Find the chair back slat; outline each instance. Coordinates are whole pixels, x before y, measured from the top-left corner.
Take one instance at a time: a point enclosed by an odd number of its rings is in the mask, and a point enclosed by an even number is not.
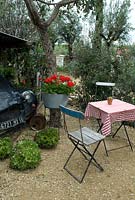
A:
[[[65,114],[75,118],[82,119],[83,121],[84,117],[84,113],[80,112],[81,111],[76,111],[72,109],[66,107],[62,105],[59,106],[62,113],[63,112]]]
[[[115,85],[115,83],[107,82],[96,82],[96,85],[99,86],[109,86],[114,87]]]
[[[113,89],[115,85],[115,83],[111,82],[96,82],[95,98],[95,101],[99,100],[103,100],[107,99],[108,96],[114,96],[114,89]]]

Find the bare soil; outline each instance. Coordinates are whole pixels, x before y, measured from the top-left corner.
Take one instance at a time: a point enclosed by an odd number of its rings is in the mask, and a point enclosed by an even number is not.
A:
[[[16,171],[9,168],[9,160],[0,161],[0,200],[135,200],[135,150],[134,146],[135,142],[135,129],[128,127],[129,135],[133,143],[134,152],[131,151],[130,147],[122,148],[121,149],[109,152],[108,158],[105,153],[102,143],[95,156],[104,169],[101,173],[93,164],[90,166],[85,178],[82,184],[80,184],[69,175],[63,168],[63,166],[73,146],[65,134],[62,127],[60,130],[60,138],[59,143],[55,149],[47,150],[41,150],[42,160],[40,164],[36,169],[24,171]],[[121,130],[118,135],[118,136],[113,139],[110,137],[106,138],[106,143],[108,148],[112,148],[127,144],[125,139],[122,138],[126,136],[123,134],[123,130]],[[76,174],[80,174],[85,164],[84,159],[78,152],[70,163],[72,169]],[[23,138],[29,138],[33,139],[35,132],[27,128],[18,133],[14,133],[14,141],[17,135],[18,136],[17,140],[21,140]],[[75,120],[74,121],[69,119],[70,128],[76,128],[77,124]],[[95,130],[97,124],[94,120],[90,120],[90,124]],[[76,161],[79,162],[76,166]],[[112,128],[115,129],[116,125]]]

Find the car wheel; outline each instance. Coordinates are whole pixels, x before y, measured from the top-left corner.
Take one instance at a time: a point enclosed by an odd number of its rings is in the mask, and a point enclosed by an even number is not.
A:
[[[44,116],[41,114],[37,114],[31,118],[29,122],[29,124],[32,130],[41,130],[45,128],[46,122],[45,116]]]

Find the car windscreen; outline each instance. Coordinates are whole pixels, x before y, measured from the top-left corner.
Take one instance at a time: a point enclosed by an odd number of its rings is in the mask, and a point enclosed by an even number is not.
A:
[[[2,111],[13,105],[18,104],[19,104],[23,101],[22,100],[18,91],[15,91],[14,89],[8,80],[4,79],[1,75],[0,77],[0,111]]]
[[[11,85],[9,81],[4,78],[0,75],[0,92],[4,91],[5,93],[5,91],[10,93],[10,92],[14,91],[14,89]]]

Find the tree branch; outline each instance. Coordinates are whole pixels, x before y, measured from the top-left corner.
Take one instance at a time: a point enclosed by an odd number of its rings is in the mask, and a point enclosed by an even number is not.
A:
[[[77,2],[79,0],[62,0],[58,2],[54,3],[45,2],[44,0],[35,0],[39,2],[50,6],[50,5],[54,5],[54,6],[58,5],[62,6],[66,5]]]
[[[41,19],[39,14],[34,5],[33,0],[24,0],[25,3],[29,12],[30,17],[33,22],[34,25],[38,27],[41,27],[41,29],[44,25],[47,28],[55,19],[57,16],[59,12],[60,7],[73,3],[74,3],[79,0],[62,0],[56,3],[50,3],[46,2],[43,0],[35,0],[38,2],[43,3],[47,5],[54,5],[54,10],[53,10],[51,15],[50,15],[49,19],[45,21],[46,20]]]
[[[108,37],[107,39],[103,33],[100,33],[100,35],[104,40],[106,42],[107,46],[110,46],[110,41],[108,41]]]
[[[51,15],[47,21],[46,22],[48,27],[51,23],[52,23],[57,16],[59,12],[59,10],[61,6],[60,5],[56,5],[56,6],[53,11]]]
[[[45,26],[45,21],[43,21],[40,17],[40,16],[37,11],[33,3],[33,0],[24,0],[25,3],[27,7],[30,17],[33,22],[34,25],[38,27],[41,26],[41,28],[44,24]]]
[[[59,12],[60,7],[64,6],[65,5],[72,4],[70,3],[74,3],[77,1],[75,0],[61,0],[61,1],[55,4],[55,7],[49,19],[46,21],[48,27],[51,23],[52,23],[57,16]],[[37,0],[39,1],[41,0]]]

